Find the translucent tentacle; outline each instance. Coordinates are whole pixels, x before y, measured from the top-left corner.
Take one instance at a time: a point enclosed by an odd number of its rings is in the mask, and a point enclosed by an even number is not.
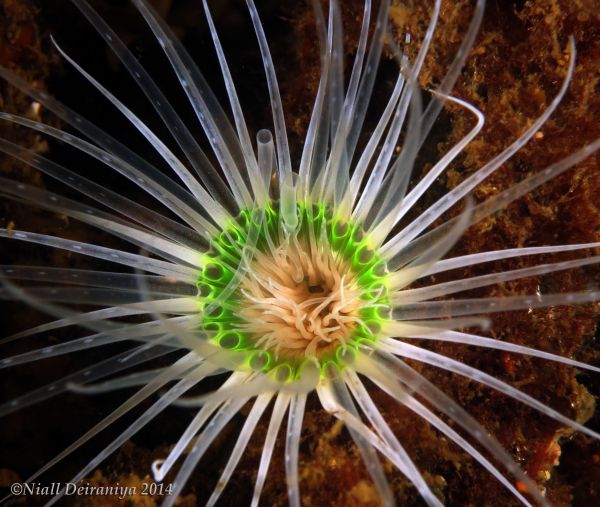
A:
[[[363,462],[369,473],[374,483],[381,501],[385,507],[390,507],[395,505],[393,494],[383,471],[383,469],[375,451],[368,442],[361,437],[352,427],[347,427],[353,440],[357,446],[361,455]],[[359,414],[348,392],[346,385],[346,381],[338,378],[333,383],[339,401],[344,409],[358,418]],[[378,426],[374,426],[378,430]]]
[[[116,34],[89,4],[86,0],[71,0],[86,17],[111,49],[118,57],[161,117],[163,121],[191,164],[203,183],[211,193],[215,200],[225,205],[228,210],[235,216],[239,210],[235,206],[235,202],[231,193],[200,147],[192,134],[185,124],[177,114],[164,95],[143,67]]]
[[[230,216],[209,194],[198,182],[188,170],[169,148],[128,108],[120,101],[105,87],[94,78],[67,54],[60,47],[53,39],[54,45],[61,55],[112,104],[119,110],[144,137],[168,164],[170,168],[174,171],[196,199],[209,213],[211,217],[217,224],[222,226],[226,223]]]
[[[409,303],[418,301],[422,301],[434,298],[503,282],[552,273],[600,263],[600,257],[595,256],[582,259],[537,265],[536,266],[471,277],[458,280],[431,285],[420,288],[402,290],[395,292],[392,296],[392,300],[396,302]]]
[[[383,332],[391,336],[396,336],[406,338],[415,338],[436,341],[442,341],[488,348],[526,355],[561,363],[578,368],[600,373],[600,367],[595,366],[552,353],[546,352],[533,348],[491,338],[445,329],[427,327],[427,324],[420,326],[413,326],[402,323],[392,322],[383,327]]]
[[[288,423],[285,446],[285,461],[286,479],[289,503],[291,507],[300,507],[299,479],[298,472],[298,460],[300,437],[307,396],[305,392],[292,395],[290,403],[290,409],[288,415]]]
[[[115,154],[98,148],[83,140],[47,125],[7,113],[0,113],[0,117],[39,131],[63,141],[92,156],[129,179],[170,209],[174,210],[178,216],[187,222],[204,241],[202,245],[206,246],[207,231],[215,231],[214,226],[197,211],[197,201],[191,205],[185,202],[191,195],[175,185],[169,179],[167,183],[159,182],[155,175],[151,176]],[[146,226],[156,223],[168,225],[167,232],[172,228],[179,237],[186,238],[190,236],[179,224],[175,224],[156,213],[148,212],[142,207],[131,203],[102,187],[29,150],[24,149],[4,139],[0,139],[0,150],[1,150],[102,203],[111,205],[126,216],[130,216]],[[149,214],[150,220],[146,220]]]
[[[591,155],[600,148],[600,138],[550,166],[540,172],[528,177],[521,182],[476,206],[473,211],[472,224],[476,223],[486,217],[502,208],[521,196],[547,181],[555,177]],[[449,228],[458,220],[453,218],[429,232],[410,242],[407,246],[388,261],[388,267],[393,270],[405,264],[417,255],[439,236],[445,234]]]
[[[430,301],[396,305],[393,310],[393,317],[399,320],[407,320],[441,318],[449,316],[456,317],[460,316],[529,309],[564,305],[579,304],[598,301],[600,297],[600,291],[590,291],[560,294],[534,295],[464,299],[441,301]]]
[[[600,248],[600,242],[594,243],[586,243],[580,244],[517,248],[483,252],[445,259],[437,261],[433,266],[421,275],[421,277],[427,276],[445,271],[467,267],[482,263],[517,257],[522,257],[531,255],[548,254],[585,249]]]
[[[253,0],[247,0],[247,4],[256,34],[259,45],[268,86],[273,117],[279,175],[281,181],[292,169],[282,104],[274,66],[263,28],[261,23]]]
[[[63,120],[84,134],[95,143],[102,147],[104,152],[100,159],[110,165],[114,162],[119,161],[123,162],[123,167],[127,167],[133,176],[123,173],[140,187],[155,197],[160,201],[164,203],[164,193],[170,193],[187,207],[191,209],[198,209],[198,204],[192,195],[155,167],[104,131],[77,113],[44,92],[38,91],[24,80],[4,67],[0,66],[0,76],[24,93],[47,108]],[[30,152],[29,158],[34,162],[39,155]],[[61,139],[68,143],[72,143],[67,133]],[[52,133],[52,127],[45,126],[45,132]],[[190,226],[196,221],[190,220]],[[23,161],[30,163],[27,159]],[[2,139],[3,143],[8,142]],[[73,142],[77,139],[73,137]],[[165,204],[170,208],[170,204]],[[20,149],[24,152],[28,151]]]
[[[16,230],[8,231],[4,228],[0,228],[0,237],[17,239],[23,241],[62,249],[90,256],[142,270],[148,272],[163,275],[184,282],[193,283],[197,277],[197,271],[188,267],[118,250],[91,244],[40,234]]]
[[[26,393],[0,405],[0,417],[4,416],[28,406],[35,404],[66,392],[72,384],[82,384],[94,381],[118,372],[152,360],[170,353],[174,349],[167,347],[158,346],[148,350],[144,350],[130,358],[131,350],[127,351],[73,373],[54,382],[49,383],[39,388]]]
[[[351,427],[392,462],[416,487],[422,497],[430,507],[443,507],[443,504],[435,496],[428,486],[410,458],[406,454],[404,450],[400,448],[401,453],[398,453],[396,449],[392,449],[380,438],[376,435],[359,419],[342,407],[338,402],[334,393],[329,385],[322,385],[317,388],[317,392],[324,408],[330,413]]]
[[[258,507],[260,496],[266,479],[277,437],[284,416],[290,403],[291,396],[287,393],[280,392],[277,396],[275,404],[272,412],[263,446],[251,503],[251,507]]]
[[[450,438],[479,462],[497,479],[516,497],[526,506],[532,506],[511,483],[503,476],[499,470],[495,467],[479,452],[463,438],[443,421],[416,399],[405,392],[397,382],[394,382],[382,375],[374,374],[371,370],[369,377],[382,389],[398,401],[406,406],[424,419]],[[366,390],[356,374],[350,374],[354,394],[362,399],[364,403],[368,405],[372,411],[381,416],[372,402]]]
[[[542,506],[549,507],[548,501],[541,495],[534,481],[525,474],[510,455],[493,437],[489,435],[485,428],[463,409],[457,403],[424,377],[402,361],[391,354],[377,351],[376,356],[378,360],[378,371],[374,374],[376,378],[380,378],[383,371],[383,376],[390,381],[396,377],[404,386],[410,386],[410,390],[418,394],[439,411],[445,414],[453,421],[463,428],[477,441],[490,452],[494,459],[526,487],[529,494],[533,495],[537,502]],[[396,383],[395,393],[397,393],[405,388]]]
[[[382,344],[382,349],[404,357],[411,358],[452,372],[493,388],[556,420],[567,427],[571,427],[596,439],[600,439],[600,434],[561,414],[557,411],[523,392],[500,380],[482,371],[445,356],[403,342],[387,339]]]
[[[426,211],[382,247],[382,253],[387,256],[393,257],[435,220],[502,165],[530,140],[554,111],[562,99],[567,90],[574,71],[575,59],[575,50],[574,41],[571,37],[569,45],[570,55],[569,66],[559,92],[546,109],[521,136],[508,147],[472,175],[465,180],[439,200]]]
[[[239,168],[243,166],[243,158],[238,140],[216,98],[193,61],[166,23],[157,16],[149,5],[143,0],[132,0],[138,10],[153,32],[158,42],[161,46],[180,82],[205,132],[239,206],[248,208],[252,206],[252,199],[249,192],[248,176],[247,172],[240,172]]]
[[[373,223],[377,224],[372,232],[375,243],[380,244],[398,222],[456,157],[474,138],[482,129],[484,122],[484,116],[478,109],[464,101],[453,97],[446,97],[452,102],[461,105],[474,115],[477,119],[476,125],[431,168],[425,177],[424,176],[405,198],[399,200],[397,190],[393,186],[388,192],[389,198],[387,202],[395,201],[396,205],[390,208],[389,205],[384,204],[382,208],[378,213]]]
[[[214,490],[207,502],[207,507],[212,507],[217,501],[220,495],[228,483],[254,431],[259,420],[273,397],[273,393],[268,392],[259,395],[245,421],[235,446]]]
[[[156,378],[150,383],[140,389],[118,408],[94,426],[67,448],[27,479],[29,483],[59,462],[111,424],[169,382],[186,372],[200,367],[198,360],[194,353],[189,353],[167,368]],[[195,382],[181,381],[188,388],[192,387]],[[157,403],[168,405],[168,399],[161,398]],[[85,470],[84,474],[77,474],[84,477],[87,472],[88,465]],[[92,471],[95,467],[95,463],[91,469]],[[115,449],[121,444],[119,442]]]

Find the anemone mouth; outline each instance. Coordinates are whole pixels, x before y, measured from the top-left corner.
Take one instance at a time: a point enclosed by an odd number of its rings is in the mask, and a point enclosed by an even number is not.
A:
[[[375,341],[389,310],[386,263],[371,247],[361,227],[333,215],[329,207],[315,204],[297,204],[293,229],[287,228],[277,203],[273,202],[264,207],[244,211],[212,241],[198,282],[200,303],[203,315],[202,327],[216,344],[224,349],[247,352],[252,369],[269,371],[283,364],[296,371],[307,361],[317,362],[323,375],[329,362],[342,367],[352,355],[346,353],[349,348],[358,349],[362,343]]]

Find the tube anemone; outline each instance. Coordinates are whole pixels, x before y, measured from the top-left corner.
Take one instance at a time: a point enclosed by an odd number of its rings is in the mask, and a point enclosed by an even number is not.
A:
[[[345,72],[342,13],[335,1],[325,11],[314,1],[317,35],[321,42],[319,79],[304,138],[296,157],[290,144],[276,69],[255,2],[246,1],[264,72],[272,123],[253,134],[210,5],[202,4],[225,92],[222,104],[166,22],[143,0],[131,1],[157,42],[204,136],[201,142],[127,46],[86,0],[72,0],[145,95],[175,142],[145,120],[113,90],[53,40],[64,61],[148,142],[154,153],[141,155],[129,147],[120,131],[112,134],[2,66],[0,76],[71,127],[63,130],[29,117],[0,111],[0,120],[29,129],[79,151],[148,195],[130,194],[99,176],[69,167],[1,138],[0,150],[73,191],[65,195],[2,177],[1,196],[73,219],[117,238],[120,242],[76,239],[9,226],[0,230],[6,245],[33,244],[95,258],[106,264],[94,269],[20,265],[2,265],[3,299],[22,301],[58,319],[9,336],[2,341],[26,344],[0,359],[0,369],[21,368],[30,363],[87,351],[107,351],[103,359],[2,404],[1,416],[67,392],[91,395],[129,389],[127,396],[24,482],[36,484],[53,477],[54,467],[98,439],[107,428],[118,427],[110,438],[91,452],[70,483],[85,481],[108,457],[169,408],[187,423],[150,467],[154,482],[165,484],[164,505],[173,505],[223,434],[236,434],[206,496],[207,505],[215,504],[232,480],[244,453],[254,450],[253,486],[243,501],[257,506],[269,472],[283,467],[289,505],[301,505],[302,469],[300,443],[306,417],[334,416],[342,423],[364,465],[364,487],[380,504],[391,505],[403,500],[392,479],[403,476],[428,506],[444,505],[444,490],[398,431],[398,414],[413,415],[504,488],[497,498],[528,505],[549,505],[541,478],[518,465],[512,449],[493,435],[502,418],[479,420],[435,382],[447,375],[476,387],[486,397],[503,396],[559,425],[598,440],[600,435],[541,396],[450,353],[444,344],[459,344],[552,364],[597,373],[600,368],[563,354],[499,338],[492,320],[496,314],[585,304],[600,301],[600,292],[591,284],[576,291],[544,290],[507,294],[483,291],[515,282],[596,266],[598,242],[506,246],[462,253],[458,244],[465,233],[593,154],[600,146],[600,139],[593,140],[518,181],[482,198],[481,189],[548,124],[568,91],[576,69],[576,40],[565,40],[561,78],[544,108],[509,141],[460,181],[441,189],[459,156],[476,144],[486,117],[475,105],[450,94],[476,40],[485,2],[477,2],[458,49],[438,86],[425,92],[419,88],[440,22],[441,1],[432,2],[419,43],[401,47],[391,40],[387,21],[398,17],[387,1],[365,2],[351,67]],[[419,160],[444,102],[469,114],[467,126],[422,176]],[[391,91],[379,106],[372,101],[386,40],[395,62]],[[74,326],[87,332],[41,347],[29,344],[29,337]],[[69,492],[62,487],[46,500],[53,505]],[[491,261],[508,261],[509,268],[489,269]],[[401,27],[399,40],[409,41],[412,31]],[[240,412],[246,417],[236,429],[234,421]],[[275,451],[280,434],[283,452]],[[534,258],[532,263],[509,263]]]

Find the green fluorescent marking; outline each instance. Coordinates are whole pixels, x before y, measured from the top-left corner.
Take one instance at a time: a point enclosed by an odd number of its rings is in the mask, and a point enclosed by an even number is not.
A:
[[[233,350],[246,353],[248,368],[256,371],[271,372],[281,381],[290,381],[297,377],[306,359],[277,358],[273,353],[256,346],[250,333],[242,331],[245,321],[234,312],[243,297],[238,288],[224,298],[224,292],[234,278],[235,272],[240,263],[244,247],[250,242],[259,252],[268,250],[267,233],[272,243],[279,244],[283,233],[282,223],[277,202],[267,204],[264,209],[242,210],[235,220],[231,220],[227,227],[210,242],[210,250],[204,254],[203,268],[197,282],[201,310],[210,306],[212,310],[202,318],[201,328],[209,335],[212,342],[225,350]],[[347,343],[318,358],[321,377],[327,376],[354,360],[355,353],[361,345],[375,342],[382,323],[389,318],[389,311],[379,305],[389,306],[386,263],[369,245],[368,238],[360,226],[346,222],[332,215],[329,207],[304,203],[297,206],[298,220],[298,237],[308,238],[312,233],[317,241],[325,234],[333,251],[346,261],[358,284],[364,291],[361,297],[365,301],[379,306],[361,309],[358,316],[366,325],[357,325]]]

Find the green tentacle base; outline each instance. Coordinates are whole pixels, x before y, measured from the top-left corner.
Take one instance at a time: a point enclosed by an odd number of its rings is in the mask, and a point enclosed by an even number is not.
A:
[[[330,249],[331,254],[347,272],[338,274],[351,277],[360,293],[360,308],[356,315],[356,323],[344,341],[330,344],[311,356],[297,351],[268,349],[256,342],[261,338],[246,330],[249,324],[239,311],[249,299],[240,286],[255,258],[262,253],[266,256],[275,248],[279,248],[294,240],[286,232],[277,203],[270,203],[264,209],[244,209],[211,243],[211,248],[204,256],[203,268],[197,282],[202,317],[201,328],[213,343],[222,349],[244,353],[248,368],[266,373],[276,371],[279,381],[292,381],[299,375],[303,365],[308,361],[317,362],[321,376],[329,375],[331,371],[340,370],[353,359],[355,351],[363,345],[376,341],[383,322],[390,318],[386,263],[370,246],[368,238],[357,224],[348,223],[333,215],[326,205],[297,205],[298,225],[294,235],[298,244],[308,244]]]

